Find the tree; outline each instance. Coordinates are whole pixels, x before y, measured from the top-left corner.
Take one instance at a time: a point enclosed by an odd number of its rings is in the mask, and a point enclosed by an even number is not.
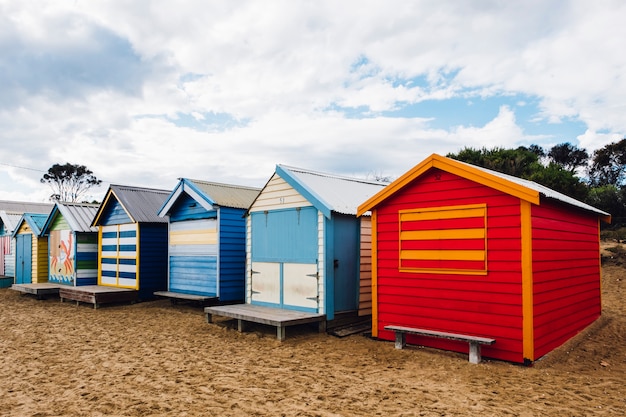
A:
[[[56,164],[49,168],[48,172],[44,174],[40,181],[42,183],[47,183],[52,189],[54,193],[49,197],[53,201],[76,202],[92,187],[101,184],[101,180],[97,179],[89,169],[85,166],[66,163],[64,165]]]
[[[618,187],[622,187],[626,174],[626,137],[619,142],[611,143],[599,149],[594,152],[591,166],[589,170],[590,183],[595,186],[614,185]]]
[[[589,158],[587,151],[579,148],[569,143],[564,143],[553,146],[550,150],[547,155],[552,162],[571,172],[575,172],[577,168],[587,165]]]
[[[536,149],[532,150],[524,147],[519,147],[516,149],[508,149],[496,147],[492,149],[483,148],[479,150],[471,148],[464,148],[457,154],[450,153],[446,155],[451,158],[514,176],[525,178],[532,173],[539,158],[536,152]]]

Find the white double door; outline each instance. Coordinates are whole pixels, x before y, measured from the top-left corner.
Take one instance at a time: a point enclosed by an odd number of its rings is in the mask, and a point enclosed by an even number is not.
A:
[[[297,308],[317,311],[319,304],[319,277],[317,264],[297,263],[253,262],[251,280],[252,303],[273,305],[283,308]]]

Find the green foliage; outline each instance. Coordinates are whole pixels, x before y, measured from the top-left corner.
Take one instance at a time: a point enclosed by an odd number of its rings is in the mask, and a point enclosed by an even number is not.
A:
[[[43,176],[40,180],[41,183],[46,183],[52,188],[53,193],[50,197],[51,201],[77,202],[91,187],[99,185],[101,183],[86,166],[66,163],[64,165],[54,164]]]
[[[594,152],[589,172],[590,176],[589,181],[584,181],[575,174],[590,163],[587,151],[567,143],[556,145],[547,152],[537,145],[512,149],[499,148],[487,149],[464,148],[456,154],[450,153],[448,157],[521,178],[530,180],[591,205],[612,215],[615,229],[626,223],[626,188],[623,183],[626,178],[626,139],[619,142],[610,144]]]
[[[550,160],[554,163],[569,171],[574,172],[577,168],[582,167],[587,165],[589,158],[587,151],[579,148],[569,143],[562,143],[551,148],[547,155]]]
[[[524,178],[530,175],[538,161],[538,154],[525,147],[520,147],[516,149],[507,149],[498,147],[491,149],[483,148],[479,150],[472,148],[464,148],[457,154],[447,154],[448,157],[510,175]]]
[[[597,186],[609,185],[622,186],[626,176],[626,138],[618,142],[609,144],[604,147],[599,149],[594,152],[591,166],[589,170],[589,175],[592,185]]]

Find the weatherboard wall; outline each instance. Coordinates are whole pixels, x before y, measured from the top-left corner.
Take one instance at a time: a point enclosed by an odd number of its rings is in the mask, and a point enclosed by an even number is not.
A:
[[[245,276],[245,209],[215,206],[206,209],[183,190],[169,211],[169,291],[186,294],[192,294],[219,298],[223,302],[244,301]]]
[[[601,313],[601,269],[599,253],[599,223],[596,218],[551,202],[531,207],[532,233],[533,308],[534,312],[534,341],[535,357],[540,357],[561,345],[597,319]]]
[[[384,330],[384,326],[393,324],[489,337],[497,339],[496,345],[483,348],[483,355],[514,361],[522,361],[522,300],[520,292],[522,277],[521,257],[520,206],[519,199],[447,172],[432,169],[380,205],[376,211],[377,291],[377,320],[375,330],[381,339],[394,340],[394,334]],[[467,344],[407,335],[407,342],[463,352],[467,352]],[[436,254],[442,251],[446,253],[443,257]]]

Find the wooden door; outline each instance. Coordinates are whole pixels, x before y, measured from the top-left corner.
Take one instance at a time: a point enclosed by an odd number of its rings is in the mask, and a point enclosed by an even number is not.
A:
[[[15,280],[16,284],[28,284],[32,283],[32,234],[20,234],[16,236],[16,263]]]

